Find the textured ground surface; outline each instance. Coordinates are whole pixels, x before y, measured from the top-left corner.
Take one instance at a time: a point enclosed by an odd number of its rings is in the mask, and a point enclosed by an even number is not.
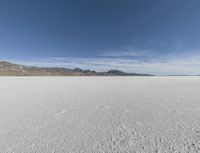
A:
[[[0,153],[100,153],[172,153],[170,152],[179,153],[195,153],[200,152],[200,77],[34,77],[4,77],[0,79]]]

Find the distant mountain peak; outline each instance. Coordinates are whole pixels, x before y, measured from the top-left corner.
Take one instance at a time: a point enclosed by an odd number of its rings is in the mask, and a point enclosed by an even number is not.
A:
[[[108,71],[107,72],[107,73],[112,74],[119,74],[123,75],[126,74],[126,73],[119,70],[110,70]]]
[[[106,72],[99,72],[88,70],[83,70],[79,68],[71,69],[55,67],[49,67],[47,68],[41,67],[27,66],[15,64],[5,61],[0,61],[0,76],[151,76],[148,74],[144,74],[130,73],[126,73],[119,70],[110,70]]]

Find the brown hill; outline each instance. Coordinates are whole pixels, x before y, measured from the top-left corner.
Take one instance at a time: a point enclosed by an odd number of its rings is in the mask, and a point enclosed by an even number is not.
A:
[[[111,70],[107,72],[99,72],[87,70],[83,70],[78,68],[72,69],[63,68],[57,67],[51,67],[47,68],[41,67],[27,66],[15,64],[8,62],[4,61],[0,61],[0,76],[152,76],[148,74],[126,73],[118,70]]]

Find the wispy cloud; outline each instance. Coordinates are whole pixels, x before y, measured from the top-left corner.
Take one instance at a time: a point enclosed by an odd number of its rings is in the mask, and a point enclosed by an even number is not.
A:
[[[130,59],[118,57],[114,58],[110,57],[106,57],[86,58],[62,58],[58,57],[41,59],[37,59],[26,61],[12,61],[22,64],[38,66],[53,67],[60,67],[73,68],[78,67],[84,69],[89,69],[99,71],[106,71],[112,69],[117,69],[122,70],[128,72],[145,73],[161,75],[168,75],[170,74],[175,75],[179,74],[180,75],[188,74],[189,75],[195,75],[200,74],[200,52],[195,52],[197,53],[185,54],[180,56],[174,55],[163,56],[158,59],[151,59],[147,61],[143,61],[138,59]]]
[[[135,57],[147,57],[155,55],[155,52],[151,51],[153,50],[145,49],[138,49],[131,47],[120,47],[118,48],[108,49],[104,51],[101,55],[103,57],[130,57],[128,58]]]

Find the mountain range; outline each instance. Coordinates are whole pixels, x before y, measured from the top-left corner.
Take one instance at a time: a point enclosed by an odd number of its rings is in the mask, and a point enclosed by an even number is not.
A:
[[[149,74],[130,73],[126,73],[118,70],[110,70],[106,72],[99,72],[88,70],[83,70],[79,68],[72,69],[57,67],[43,67],[27,66],[23,65],[15,64],[5,61],[0,61],[0,76],[153,76]]]

